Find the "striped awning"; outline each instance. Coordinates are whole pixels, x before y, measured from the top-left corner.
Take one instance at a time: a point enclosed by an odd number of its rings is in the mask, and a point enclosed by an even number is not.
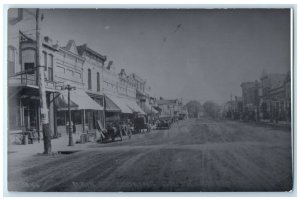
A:
[[[117,105],[117,104],[112,101],[108,96],[105,96],[105,111],[110,112],[121,112],[121,110]]]
[[[122,113],[128,114],[132,114],[133,113],[131,109],[127,106],[126,101],[122,100],[124,99],[115,95],[107,94],[106,93],[106,97],[107,97],[120,109]]]
[[[137,103],[135,100],[127,98],[124,97],[123,99],[127,106],[131,109],[133,113],[136,113],[144,115],[146,114]]]
[[[82,90],[78,89],[70,91],[70,109],[73,110],[80,110],[84,109],[97,110],[103,110],[103,107],[87,95],[87,93]],[[68,110],[68,91],[66,90],[62,91],[60,91],[60,95],[55,101],[58,110]]]

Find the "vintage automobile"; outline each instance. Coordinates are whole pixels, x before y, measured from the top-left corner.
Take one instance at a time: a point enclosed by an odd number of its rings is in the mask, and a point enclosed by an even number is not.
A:
[[[171,120],[167,118],[162,118],[161,120],[160,118],[156,124],[156,128],[159,129],[169,129],[171,125]]]
[[[146,132],[150,132],[151,128],[149,124],[146,121],[145,117],[138,117],[134,119],[134,132],[136,133],[140,133],[146,130]]]

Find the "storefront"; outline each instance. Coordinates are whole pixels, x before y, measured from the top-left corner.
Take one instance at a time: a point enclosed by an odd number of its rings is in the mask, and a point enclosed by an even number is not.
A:
[[[106,103],[108,107],[107,110],[106,115],[107,121],[111,120],[107,118],[111,117],[112,121],[113,120],[121,121],[133,120],[136,117],[140,115],[145,115],[145,113],[139,106],[136,102],[135,99],[127,97],[109,94],[105,95],[107,101]],[[109,111],[110,108],[114,108],[115,111]],[[117,107],[119,109],[117,113],[116,111]],[[112,117],[113,116],[114,116],[114,120]]]
[[[70,103],[71,117],[71,121],[73,128],[73,132],[82,132],[87,130],[96,129],[98,128],[98,120],[103,123],[104,119],[104,108],[96,102],[90,97],[82,90],[78,89],[70,91]],[[57,115],[57,121],[59,132],[62,134],[66,133],[66,124],[67,126],[69,121],[68,114],[68,91],[61,91],[60,97],[56,99]]]
[[[159,113],[154,107],[150,105],[146,102],[145,101],[143,109],[147,116],[146,115],[147,122],[151,123],[155,122],[156,119],[157,121],[159,114]]]
[[[105,96],[105,101],[104,105],[105,111],[105,123],[106,121],[105,125],[107,123],[116,122],[120,120],[121,109],[107,96]]]
[[[9,138],[13,140],[10,142],[14,144],[13,139],[17,134],[21,134],[26,131],[33,131],[35,136],[42,140],[42,130],[40,118],[40,99],[39,90],[37,86],[31,86],[33,87],[25,86],[19,86],[17,87],[10,87],[8,91],[9,96],[8,99],[8,119],[9,117],[8,123],[10,134],[12,134]],[[46,99],[48,111],[48,116],[50,128],[51,136],[55,138],[56,132],[56,126],[52,120],[56,118],[55,116],[53,104],[52,99],[54,95],[55,91],[53,90],[46,90]]]
[[[133,111],[127,106],[126,101],[121,97],[116,95],[108,94],[107,94],[105,95],[106,99],[106,112],[107,116],[105,117],[107,118],[106,120],[108,123],[118,121],[127,121],[127,119],[131,119],[134,118]]]

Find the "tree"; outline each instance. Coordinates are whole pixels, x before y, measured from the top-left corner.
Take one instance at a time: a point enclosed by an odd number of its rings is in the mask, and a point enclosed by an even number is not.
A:
[[[219,111],[220,109],[219,105],[211,101],[208,101],[203,104],[203,108],[205,115],[206,115],[212,118],[218,118]]]
[[[193,118],[197,118],[199,113],[200,113],[201,109],[201,105],[200,102],[199,102],[195,100],[191,100],[193,101],[189,101],[185,106],[187,109],[189,117]]]

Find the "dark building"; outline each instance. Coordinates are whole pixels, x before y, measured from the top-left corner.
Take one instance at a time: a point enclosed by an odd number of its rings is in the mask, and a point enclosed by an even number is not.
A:
[[[262,96],[260,105],[263,118],[277,121],[280,120],[290,120],[291,100],[291,92],[290,77],[290,73],[286,74],[266,74],[264,73],[261,78],[262,84]]]

